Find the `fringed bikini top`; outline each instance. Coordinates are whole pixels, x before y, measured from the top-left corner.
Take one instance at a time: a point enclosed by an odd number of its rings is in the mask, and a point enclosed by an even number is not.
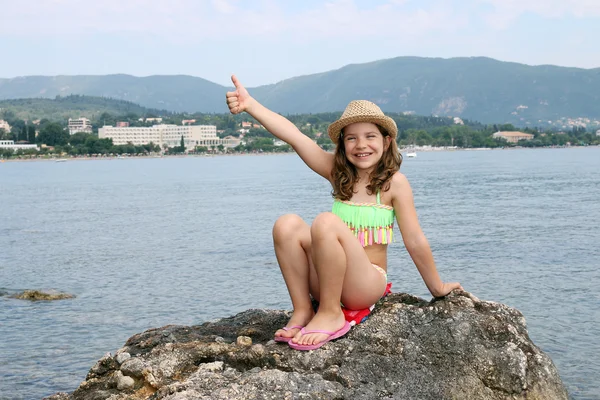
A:
[[[395,215],[393,207],[381,204],[380,194],[378,191],[376,197],[378,203],[356,203],[349,201],[334,200],[332,212],[344,221],[356,236],[363,247],[375,244],[388,244],[392,242],[393,238],[393,226]]]

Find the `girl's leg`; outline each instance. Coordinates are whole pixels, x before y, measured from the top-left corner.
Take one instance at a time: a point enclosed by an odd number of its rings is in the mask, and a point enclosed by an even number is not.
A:
[[[341,219],[332,213],[324,213],[317,216],[311,227],[311,252],[318,277],[319,301],[319,308],[317,313],[306,327],[306,331],[315,330],[322,330],[334,332],[345,326],[345,319],[340,306],[340,300],[348,307],[352,309],[361,309],[366,308],[375,303],[382,295],[386,286],[385,278],[372,265],[361,245]],[[302,335],[298,332],[292,342],[308,345],[315,344],[324,340],[329,336],[319,333],[310,333]]]
[[[310,254],[311,248],[310,227],[297,215],[288,214],[281,217],[277,220],[273,228],[273,237],[276,256],[283,276],[290,295],[294,311],[286,327],[299,326],[305,326],[312,318],[314,314],[309,294],[310,278],[314,279],[313,285],[318,285],[315,271],[310,273],[311,267]],[[275,332],[275,337],[292,337],[298,333],[299,329],[291,329],[285,330],[281,329]]]

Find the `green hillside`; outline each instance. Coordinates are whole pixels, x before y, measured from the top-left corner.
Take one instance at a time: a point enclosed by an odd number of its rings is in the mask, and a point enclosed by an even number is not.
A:
[[[12,116],[15,119],[30,120],[39,119],[48,119],[54,121],[66,121],[70,118],[74,118],[85,117],[89,119],[94,120],[104,113],[121,116],[129,114],[134,114],[139,116],[156,115],[164,115],[170,113],[164,110],[149,109],[128,101],[99,97],[76,95],[72,95],[63,97],[59,96],[54,99],[39,98],[35,98],[4,100],[0,100],[0,116],[7,114]]]
[[[458,116],[488,123],[497,122],[509,122],[521,125],[535,125],[548,120],[555,120],[561,117],[588,117],[600,119],[600,68],[591,70],[550,66],[529,66],[521,64],[502,62],[487,58],[465,58],[439,59],[408,57],[401,57],[364,64],[350,65],[334,71],[290,79],[271,86],[258,88],[254,93],[268,105],[273,107],[277,105],[280,112],[317,112],[327,109],[342,110],[350,99],[367,99],[378,103],[384,111],[393,112],[411,111],[421,115]]]
[[[116,75],[94,76],[83,75],[79,76],[29,76],[10,79],[0,79],[0,99],[35,98],[52,98],[74,94],[111,98],[129,101],[153,109],[164,109],[172,111],[200,111],[211,112],[215,111],[226,112],[227,108],[222,100],[224,96],[224,87],[200,78],[182,75],[138,77],[121,74]]]
[[[422,115],[457,116],[487,123],[512,123],[519,126],[542,126],[563,117],[600,119],[600,69],[584,69],[549,66],[533,66],[499,61],[483,57],[442,59],[438,58],[400,57],[368,63],[351,65],[332,71],[288,79],[272,85],[249,88],[252,95],[280,113],[291,114],[341,111],[351,99],[366,99],[376,102],[386,112],[412,112]],[[0,99],[43,97],[53,98],[57,95],[82,94],[126,100],[148,107],[176,111],[215,113],[227,112],[224,100],[225,87],[200,78],[188,76],[153,76],[141,78],[127,75],[110,75],[106,76],[66,76],[48,77],[34,76],[0,80]]]

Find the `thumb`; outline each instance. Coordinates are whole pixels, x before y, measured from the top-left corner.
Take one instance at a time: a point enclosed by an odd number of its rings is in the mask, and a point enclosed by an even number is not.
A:
[[[239,81],[235,75],[233,75],[232,74],[231,79],[236,89],[242,88],[243,86]]]

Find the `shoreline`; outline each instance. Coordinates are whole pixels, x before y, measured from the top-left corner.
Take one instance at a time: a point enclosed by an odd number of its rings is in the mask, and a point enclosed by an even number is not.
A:
[[[9,162],[59,162],[59,160],[72,161],[80,161],[101,160],[105,161],[112,160],[143,159],[164,158],[164,159],[175,158],[202,158],[225,157],[254,156],[267,156],[291,154],[298,154],[292,151],[290,152],[233,153],[203,154],[169,155],[148,155],[116,156],[76,156],[72,157],[68,156],[63,157],[43,158],[18,158],[0,159],[0,163]],[[587,148],[598,148],[600,145],[590,146],[566,146],[544,147],[516,147],[494,148],[443,148],[427,147],[401,148],[399,152],[403,153],[403,157],[408,158],[404,153],[411,152],[423,153],[438,152],[477,151],[503,151],[526,150],[572,149]]]

